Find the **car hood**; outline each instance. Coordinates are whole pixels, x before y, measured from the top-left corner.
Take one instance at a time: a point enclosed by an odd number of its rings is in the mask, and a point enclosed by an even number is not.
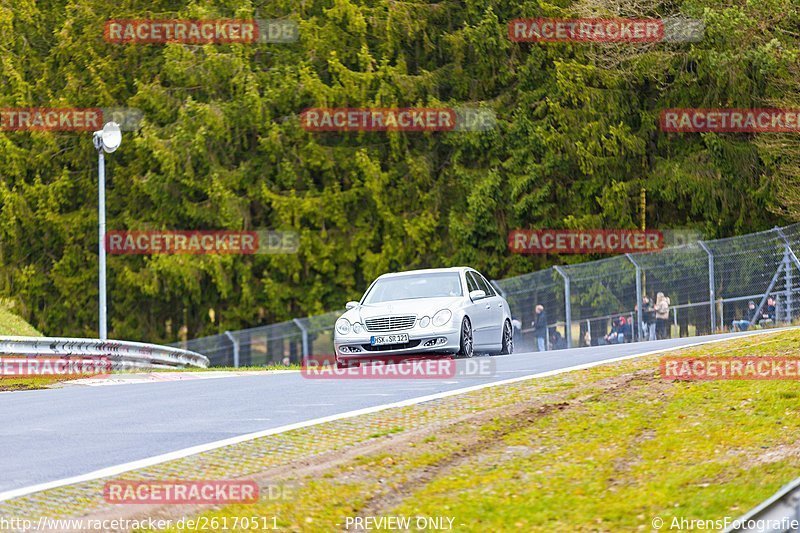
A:
[[[459,306],[463,300],[463,297],[442,297],[436,298],[397,300],[377,304],[361,305],[346,312],[343,316],[351,322],[362,322],[370,318],[391,315],[415,315],[419,317],[427,315],[431,317],[438,311],[445,308],[453,310]]]

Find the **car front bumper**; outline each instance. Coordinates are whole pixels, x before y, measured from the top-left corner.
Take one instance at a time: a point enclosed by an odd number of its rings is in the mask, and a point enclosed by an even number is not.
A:
[[[448,330],[432,330],[422,331],[414,330],[390,332],[399,334],[408,333],[409,337],[409,343],[380,346],[370,346],[370,338],[375,335],[383,335],[388,334],[383,332],[370,332],[357,335],[335,336],[334,345],[336,360],[340,362],[366,360],[397,357],[424,355],[447,355],[457,353],[460,349],[460,330]]]

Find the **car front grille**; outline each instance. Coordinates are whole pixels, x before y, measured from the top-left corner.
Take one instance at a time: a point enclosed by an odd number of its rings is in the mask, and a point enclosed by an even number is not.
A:
[[[404,316],[389,316],[366,319],[365,322],[366,329],[371,332],[399,331],[412,328],[416,320],[415,315],[408,315]]]

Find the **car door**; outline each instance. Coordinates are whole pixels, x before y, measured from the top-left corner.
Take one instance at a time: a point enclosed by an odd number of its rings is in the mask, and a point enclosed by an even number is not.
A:
[[[487,327],[487,334],[490,340],[490,344],[502,345],[502,331],[504,316],[503,300],[498,294],[492,285],[480,273],[474,273],[480,289],[485,291],[487,295],[486,303],[490,311],[488,315],[489,324]]]
[[[472,302],[469,306],[468,313],[472,324],[474,343],[477,346],[485,347],[494,344],[492,336],[492,309],[489,296],[487,291],[487,298],[480,299]],[[486,293],[486,286],[481,282],[480,275],[472,271],[466,271],[467,286],[470,293],[475,290],[482,290]]]

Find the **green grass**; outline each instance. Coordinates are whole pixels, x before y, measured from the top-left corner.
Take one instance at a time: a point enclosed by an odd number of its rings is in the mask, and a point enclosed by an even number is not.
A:
[[[13,304],[10,300],[0,299],[0,335],[7,336],[42,336],[42,334],[20,317],[13,313]]]
[[[91,375],[77,375],[73,376],[55,376],[10,378],[0,377],[0,391],[35,390],[49,387],[59,382],[92,377]],[[133,370],[113,371],[112,374],[117,375],[122,375],[130,373],[169,372],[193,372],[216,371],[238,371],[275,370],[300,370],[299,365],[286,366],[253,367],[241,367],[237,369],[232,367],[219,367],[206,369],[198,368],[168,369],[139,369]]]
[[[390,451],[376,450],[297,483],[291,501],[262,500],[250,506],[229,506],[203,513],[209,517],[248,515],[276,516],[280,527],[297,531],[340,531],[347,516],[453,516],[458,531],[632,531],[651,530],[651,520],[658,515],[669,524],[672,518],[715,519],[740,516],[800,474],[800,411],[796,381],[745,381],[675,382],[662,380],[658,371],[659,355],[571,373],[565,389],[564,375],[529,382],[531,401],[548,402],[552,408],[523,417],[499,416],[476,425],[462,422],[436,432],[436,439],[424,435]],[[791,331],[682,350],[680,356],[735,355],[765,355],[800,356],[800,331]],[[381,503],[371,498],[401,489],[402,496]],[[466,434],[481,438],[481,446],[466,446]]]
[[[13,313],[13,302],[6,299],[0,299],[0,335],[5,336],[42,336],[42,334],[20,317]],[[0,391],[25,390],[44,388],[58,380],[51,377],[38,377],[6,378],[0,377]]]
[[[0,391],[6,392],[11,391],[33,390],[46,388],[57,383],[73,379],[78,379],[84,376],[36,376],[34,377],[0,377]]]
[[[368,436],[368,438],[373,439],[378,438],[396,433],[400,433],[405,430],[401,427],[395,427],[382,431],[373,433]]]

